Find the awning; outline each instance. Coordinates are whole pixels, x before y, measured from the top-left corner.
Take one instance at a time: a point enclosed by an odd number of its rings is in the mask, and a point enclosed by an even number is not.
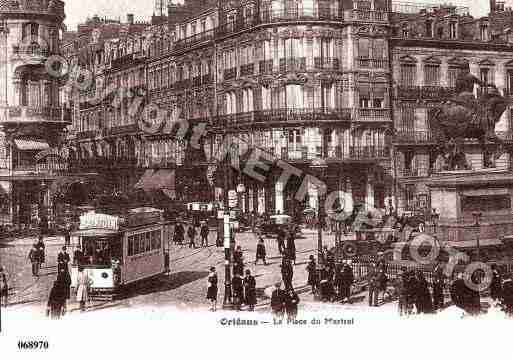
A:
[[[161,170],[147,170],[140,179],[134,187],[137,189],[142,189],[146,191],[157,190],[161,190],[166,189],[170,191],[175,191],[175,170],[159,169]]]
[[[49,144],[46,142],[41,140],[21,139],[15,139],[14,142],[18,150],[27,151],[29,150],[34,151],[38,151],[45,150],[50,148]]]

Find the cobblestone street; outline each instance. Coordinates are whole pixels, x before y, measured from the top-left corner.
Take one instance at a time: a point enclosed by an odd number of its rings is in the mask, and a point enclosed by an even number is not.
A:
[[[91,310],[112,307],[171,305],[187,309],[206,309],[208,305],[206,299],[206,278],[210,266],[216,266],[219,278],[219,291],[218,302],[221,303],[224,291],[224,250],[214,245],[216,236],[216,232],[210,232],[209,247],[188,248],[188,244],[180,245],[170,244],[170,256],[171,272],[166,275],[140,286],[127,297],[110,302],[102,301],[92,301],[89,306]],[[43,266],[39,278],[33,278],[27,255],[36,238],[25,238],[5,241],[0,243],[0,259],[9,274],[10,292],[9,301],[12,308],[28,307],[39,308],[43,312],[51,284],[56,276],[56,255],[64,243],[62,236],[45,238],[47,260]],[[265,239],[269,265],[254,265],[257,237],[251,231],[236,234],[236,243],[242,246],[244,252],[245,268],[250,269],[256,278],[258,302],[257,310],[268,309],[269,301],[267,289],[281,279],[280,265],[281,258],[274,238]],[[314,231],[306,231],[296,240],[297,256],[293,283],[304,303],[311,301],[313,297],[306,285],[306,263],[310,254],[316,255],[317,235]],[[325,234],[324,243],[332,246],[334,238]],[[69,310],[76,310],[78,306],[72,295]],[[72,253],[74,248],[70,248],[67,252]],[[196,245],[200,242],[197,238]]]

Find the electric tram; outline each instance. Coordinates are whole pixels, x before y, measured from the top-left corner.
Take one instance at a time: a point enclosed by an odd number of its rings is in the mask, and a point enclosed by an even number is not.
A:
[[[71,269],[72,287],[76,287],[79,266],[87,272],[91,282],[90,290],[92,295],[106,297],[111,299],[120,293],[123,288],[131,284],[147,280],[165,273],[169,270],[169,254],[165,248],[166,224],[163,219],[161,210],[149,208],[130,209],[127,214],[118,216],[99,213],[92,211],[81,216],[79,230],[72,233],[73,237],[78,238],[79,250],[75,252]]]

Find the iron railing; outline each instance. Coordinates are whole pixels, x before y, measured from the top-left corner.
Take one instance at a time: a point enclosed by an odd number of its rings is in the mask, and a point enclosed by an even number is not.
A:
[[[339,70],[340,68],[340,62],[338,58],[327,58],[315,57],[314,60],[314,67],[315,69],[328,70]]]
[[[399,99],[412,99],[410,100],[425,99],[437,100],[446,99],[452,97],[456,94],[455,88],[450,87],[434,86],[398,86],[396,89],[396,93],[395,97]]]
[[[387,67],[388,61],[387,59],[383,59],[363,58],[361,57],[357,59],[358,65],[361,68],[382,68],[382,69]]]
[[[291,57],[289,58],[281,58],[279,64],[279,71],[281,72],[296,71],[306,71],[306,58],[304,57]]]

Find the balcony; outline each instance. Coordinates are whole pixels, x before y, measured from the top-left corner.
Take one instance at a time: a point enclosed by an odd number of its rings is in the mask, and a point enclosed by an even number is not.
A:
[[[251,64],[242,65],[240,69],[240,75],[243,76],[249,76],[254,74],[254,64],[251,63]]]
[[[455,95],[455,88],[450,87],[432,86],[397,86],[395,96],[397,99],[408,100],[433,100],[438,101],[449,98]]]
[[[349,149],[349,158],[347,159],[354,160],[366,160],[387,159],[390,157],[390,152],[387,147],[371,146],[350,146]]]
[[[45,59],[49,56],[49,50],[41,47],[37,44],[33,44],[27,45],[24,44],[20,45],[12,45],[12,60],[16,60],[18,58],[24,60],[33,60],[37,63],[39,63]]]
[[[181,39],[175,42],[174,46],[174,50],[181,50],[186,49],[192,47],[201,43],[212,41],[214,38],[214,30],[209,30],[204,32],[193,35],[183,39]]]
[[[389,20],[387,12],[382,11],[378,11],[363,9],[352,9],[354,10],[349,10],[345,12],[344,19],[347,21],[354,21],[361,22],[359,21],[368,22],[388,22]]]
[[[78,140],[84,139],[88,139],[95,138],[97,134],[97,130],[85,130],[87,131],[83,131],[77,132],[76,136]]]
[[[64,8],[65,6],[63,1],[59,0],[55,0],[51,2],[47,1],[30,1],[32,2],[24,1],[23,2],[17,1],[0,1],[0,12],[5,13],[20,14],[33,16],[37,16],[41,17],[42,15],[53,16],[57,17],[63,20],[65,17]]]
[[[129,124],[125,125],[117,126],[107,129],[105,129],[105,135],[120,135],[125,134],[136,133],[140,132],[140,130],[139,125],[135,123],[136,124]]]
[[[411,132],[398,132],[394,137],[393,142],[396,144],[410,144],[417,145],[434,144],[433,134],[429,131],[413,131]]]
[[[311,8],[307,8],[299,9],[294,9],[265,10],[261,14],[262,23],[276,23],[280,22],[303,21],[343,21],[343,16],[337,12],[333,12],[328,8],[323,9]]]
[[[334,123],[343,121],[347,122],[351,120],[351,109],[344,108],[338,109],[283,109],[263,110],[225,115],[220,116],[215,126],[220,128],[229,127],[249,126],[254,125],[260,126],[271,125],[275,123],[289,123],[293,124],[308,123],[312,124],[325,122]]]
[[[273,71],[273,60],[268,60],[264,61],[262,59],[259,63],[259,73],[262,74],[271,74]]]
[[[388,60],[386,59],[380,59],[362,58],[358,58],[357,61],[359,67],[362,68],[374,68],[383,69],[387,68]]]
[[[315,57],[314,60],[314,69],[319,70],[339,70],[340,68],[340,62],[338,58],[327,58]]]
[[[409,169],[399,169],[398,172],[398,177],[403,178],[404,178],[427,177],[429,174],[429,170],[426,168],[413,168]]]
[[[223,76],[224,80],[228,80],[235,79],[237,74],[237,70],[236,68],[232,68],[230,69],[224,70],[224,72]]]
[[[49,122],[66,124],[71,122],[71,110],[67,108],[55,107],[42,107],[36,108],[24,106],[7,107],[7,118],[1,122],[8,123],[13,122],[17,123],[32,122]]]
[[[304,57],[298,57],[296,58],[281,58],[280,60],[279,67],[279,71],[283,73],[284,72],[305,71],[306,71],[306,58]]]
[[[391,121],[390,109],[384,108],[358,108],[357,111],[356,121]]]

